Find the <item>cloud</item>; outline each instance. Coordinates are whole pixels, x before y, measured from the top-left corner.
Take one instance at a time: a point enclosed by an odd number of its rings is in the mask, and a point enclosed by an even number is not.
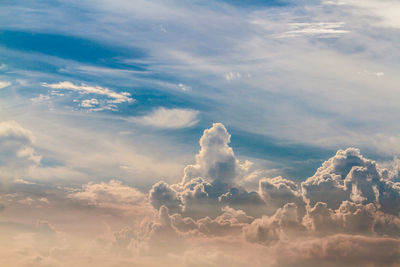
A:
[[[369,262],[362,258],[364,254],[375,264],[383,263],[392,264],[400,257],[400,250],[380,251],[379,245],[398,244],[400,224],[398,199],[400,191],[400,184],[393,181],[393,177],[387,169],[380,167],[373,161],[362,156],[359,149],[353,148],[337,151],[336,155],[324,162],[314,175],[300,184],[282,177],[268,178],[260,178],[258,192],[250,192],[236,182],[249,176],[249,170],[237,159],[229,146],[230,136],[225,127],[217,122],[209,129],[205,130],[200,140],[200,150],[196,157],[196,163],[185,168],[183,180],[179,183],[170,185],[162,181],[154,185],[149,194],[149,200],[153,207],[159,210],[157,217],[147,223],[147,239],[142,239],[149,247],[163,253],[182,251],[191,251],[193,245],[204,237],[211,243],[216,242],[213,238],[217,237],[228,243],[243,238],[237,242],[256,244],[279,253],[274,256],[270,255],[271,266],[291,266],[298,260],[300,266],[340,263],[344,265],[363,265]],[[174,249],[169,249],[166,240],[172,237]],[[378,252],[374,252],[374,257],[368,257],[366,253],[372,253],[375,246]],[[164,243],[157,243],[159,233]],[[292,248],[305,245],[306,250]],[[358,249],[359,245],[365,245],[366,249]],[[281,257],[280,251],[290,258]],[[345,253],[344,259],[338,259]],[[265,265],[260,262],[254,265]],[[385,259],[386,254],[391,259]],[[390,239],[385,236],[395,237]]]
[[[161,182],[154,185],[150,192],[150,200],[154,207],[158,208],[162,205],[164,205],[173,211],[181,213],[185,216],[191,216],[194,218],[199,218],[207,216],[216,217],[223,206],[229,206],[246,211],[252,216],[265,212],[265,203],[257,192],[249,192],[237,183],[242,178],[250,173],[248,169],[248,163],[241,163],[236,157],[231,147],[228,145],[230,141],[230,135],[223,124],[219,123],[214,123],[210,129],[206,129],[200,139],[200,149],[195,158],[195,164],[187,165],[184,169],[184,173],[181,183],[171,185]]]
[[[97,99],[93,98],[92,99],[88,99],[84,100],[81,102],[81,106],[87,108],[91,108],[96,106],[100,103],[99,102]]]
[[[400,28],[400,20],[397,15],[397,11],[400,7],[399,2],[391,0],[387,1],[369,0],[365,1],[343,0],[337,1],[326,1],[326,4],[337,5],[346,5],[354,7],[358,7],[357,12],[365,16],[372,16],[379,19],[373,21],[377,25],[388,28]]]
[[[27,171],[28,167],[40,164],[41,156],[37,154],[33,147],[33,143],[35,139],[31,131],[22,127],[21,125],[14,121],[4,121],[0,123],[0,145],[1,149],[0,154],[0,171],[4,178],[10,175],[16,179],[18,179],[17,174],[20,175]]]
[[[134,101],[134,99],[130,97],[130,94],[126,92],[116,92],[108,88],[97,86],[93,86],[87,85],[82,83],[81,85],[76,85],[68,81],[56,83],[53,84],[43,83],[42,82],[42,86],[54,89],[66,90],[77,91],[83,94],[92,94],[103,95],[109,98],[114,99],[108,102],[116,104],[127,102],[129,103]]]
[[[172,129],[177,129],[189,127],[196,125],[198,122],[197,116],[200,112],[195,110],[189,109],[181,109],[177,108],[169,109],[162,107],[152,110],[148,115],[140,117],[135,117],[131,118],[132,121],[143,125],[151,126],[159,128]]]
[[[277,177],[273,178],[264,178],[259,180],[259,192],[258,192],[263,199],[267,203],[270,210],[270,214],[275,212],[279,208],[283,206],[287,203],[296,203],[297,207],[301,209],[300,214],[304,215],[304,210],[305,204],[302,198],[300,189],[296,183],[290,180],[286,179],[282,177]]]
[[[355,148],[340,150],[318,168],[314,175],[300,184],[283,177],[267,178],[258,175],[263,171],[251,169],[251,164],[239,160],[229,145],[231,136],[223,124],[216,123],[204,131],[200,140],[200,149],[193,162],[184,168],[183,176],[175,185],[161,181],[153,185],[147,195],[134,188],[116,180],[97,183],[91,182],[79,188],[64,188],[65,195],[72,207],[97,214],[113,214],[132,224],[113,232],[105,246],[109,251],[103,253],[115,253],[120,257],[135,257],[148,263],[155,263],[161,258],[176,255],[175,262],[187,262],[185,255],[215,246],[215,253],[221,257],[231,257],[233,263],[242,261],[236,259],[234,250],[244,247],[243,254],[255,259],[254,266],[265,266],[267,259],[271,266],[289,266],[298,260],[299,265],[328,264],[339,262],[343,265],[362,265],[366,262],[362,257],[363,253],[370,253],[374,248],[379,251],[378,245],[396,244],[400,238],[400,222],[399,213],[400,185],[396,181],[398,163],[386,164],[387,169],[366,158]],[[47,210],[56,209],[59,199],[49,194],[27,194],[4,197],[0,200],[8,208],[3,211],[4,215],[15,207]],[[19,146],[33,147],[34,135],[15,122],[0,123],[0,137],[16,141],[16,152]],[[377,253],[371,263],[394,263],[399,256],[394,250]],[[250,191],[240,183],[254,172],[259,176],[258,190]],[[27,183],[21,178],[15,180],[14,186],[39,187],[39,183]],[[348,250],[346,256],[339,260],[344,245]],[[369,249],[359,250],[358,245],[365,245]],[[16,157],[27,154],[15,152]],[[268,255],[264,262],[260,255]],[[51,260],[51,256],[44,256],[45,260]],[[286,258],[280,255],[290,255],[290,259]],[[391,259],[382,259],[386,254]],[[301,245],[304,250],[295,247]]]
[[[83,186],[82,190],[68,194],[68,198],[75,200],[87,205],[104,208],[116,207],[133,206],[138,205],[143,203],[145,199],[145,195],[136,189],[135,188],[123,185],[120,181],[112,180],[107,183],[103,182],[97,184],[93,183],[89,183]]]
[[[49,95],[45,95],[41,94],[39,96],[32,98],[31,97],[31,101],[39,103],[41,102],[50,100],[50,96]]]
[[[237,79],[240,79],[242,75],[238,72],[237,73],[233,72],[229,72],[225,74],[225,79],[229,81]]]
[[[364,185],[364,180],[357,182],[352,180],[360,178],[366,178],[365,175],[370,175],[371,179],[378,179],[379,175],[374,162],[363,157],[360,153],[359,149],[353,148],[349,148],[345,150],[339,150],[334,157],[324,162],[314,175],[301,184],[305,201],[310,205],[313,206],[319,201],[326,202],[331,207],[337,208],[343,200],[349,200],[351,196],[355,198],[359,192],[354,190],[360,189],[360,186]],[[366,171],[361,176],[357,175],[359,171]],[[367,168],[365,169],[359,169],[358,167]]]
[[[278,38],[283,38],[303,36],[308,36],[322,38],[329,38],[345,34],[350,32],[347,30],[343,30],[344,22],[313,22],[311,23],[290,23],[289,26],[292,30],[287,31],[281,34],[277,35]]]
[[[163,205],[167,207],[173,212],[181,212],[182,210],[182,206],[183,204],[177,192],[173,189],[169,185],[162,181],[161,181],[153,185],[153,186],[149,193],[149,196],[150,202],[154,208],[158,209]]]
[[[286,244],[277,248],[277,264],[274,266],[365,266],[396,266],[399,260],[400,252],[399,254],[400,245],[399,240],[386,237],[373,237],[354,235],[346,235],[340,234],[318,239],[305,240]]]
[[[2,89],[11,85],[11,83],[6,81],[0,81],[0,89]]]
[[[76,248],[68,253],[78,255],[85,251],[80,259],[99,253],[112,263],[136,261],[142,264],[155,265],[161,261],[167,266],[198,262],[219,263],[221,259],[229,258],[233,266],[242,266],[244,261],[254,266],[314,266],[339,264],[343,266],[391,265],[397,262],[400,256],[400,220],[399,213],[400,185],[396,182],[397,161],[391,171],[366,158],[355,148],[340,150],[318,168],[314,175],[300,184],[280,176],[274,178],[260,177],[258,191],[250,191],[239,182],[258,170],[252,171],[249,164],[241,162],[236,156],[229,144],[231,136],[223,124],[215,123],[204,131],[200,140],[200,149],[192,164],[186,166],[182,178],[172,185],[162,181],[154,184],[147,194],[116,180],[86,184],[79,188],[58,187],[57,199],[54,194],[30,193],[8,195],[0,198],[7,207],[1,214],[5,214],[16,207],[22,207],[50,212],[58,212],[61,199],[63,211],[79,214],[78,218],[94,217],[96,221],[103,221],[107,230],[104,237],[96,239],[99,247],[86,247],[69,239],[77,233],[70,232],[63,239],[63,246],[49,248],[45,243],[37,245],[49,251],[63,251],[71,246]],[[12,123],[0,130],[0,136],[17,136],[31,144],[33,137],[29,131]],[[31,250],[41,256],[44,262],[52,262],[60,258],[59,253],[47,254]],[[39,187],[39,183],[31,184],[19,179],[14,186]],[[75,230],[94,226],[83,220],[78,226],[69,226]],[[42,232],[55,232],[51,224],[41,223]],[[196,251],[207,257],[204,261],[194,258],[187,260]],[[335,200],[333,193],[340,197]]]
[[[264,216],[262,218],[254,220],[251,224],[248,225],[243,228],[243,233],[246,240],[250,242],[255,242],[267,245],[282,240],[286,240],[293,235],[297,236],[305,233],[305,227],[301,223],[298,218],[297,207],[294,203],[287,203],[282,208],[278,209],[274,215],[270,217]]]
[[[396,65],[396,33],[378,28],[384,21],[364,16],[349,16],[350,9],[297,4],[271,9],[235,8],[225,3],[222,12],[218,3],[211,6],[186,4],[178,6],[164,5],[159,2],[140,1],[134,4],[123,1],[95,3],[76,4],[77,10],[85,11],[90,7],[91,20],[84,19],[88,37],[97,40],[106,37],[108,41],[131,45],[138,44],[149,50],[151,60],[143,62],[148,70],[146,83],[130,72],[122,76],[107,76],[122,84],[148,85],[154,89],[154,77],[160,78],[167,72],[169,81],[183,81],[203,89],[192,92],[217,102],[209,113],[222,112],[217,117],[238,128],[252,129],[279,137],[331,147],[356,142],[386,151],[389,146],[395,154],[398,147],[396,136],[397,90],[392,85],[398,83],[391,67]],[[146,240],[138,236],[136,220],[114,237],[119,246],[132,250],[131,256],[118,261],[117,256],[89,251],[91,264],[69,264],[74,265],[93,265],[95,260],[105,265],[131,265],[129,260],[140,258],[142,245],[156,247],[162,245],[168,252],[159,265],[179,264],[184,256],[188,264],[198,264],[197,259],[204,255],[204,264],[229,265],[237,256],[247,260],[240,266],[297,265],[386,265],[398,262],[398,220],[399,185],[394,177],[353,149],[340,151],[303,184],[281,177],[259,176],[258,190],[252,192],[241,183],[251,172],[238,158],[229,145],[230,135],[222,125],[209,128],[202,138],[200,152],[180,177],[171,183],[155,183],[149,194],[149,202],[157,212]],[[5,17],[14,28],[29,27],[54,32],[67,30],[72,35],[81,34],[82,23],[72,19],[67,23],[61,23],[69,16],[62,7],[34,5],[24,9],[17,5],[2,9]],[[82,193],[76,200],[79,204],[97,207],[128,207],[142,204],[133,200],[124,201],[118,188],[128,186],[96,182],[71,193]],[[50,255],[61,255],[61,260],[49,265],[68,264],[73,259],[85,259],[86,253],[71,254],[63,245],[29,256],[40,261]],[[130,147],[119,153],[102,153],[111,150],[112,143],[106,149],[95,149],[97,173],[112,177],[103,162],[129,153]],[[73,168],[90,169],[86,145],[81,154],[67,152],[61,160],[74,161]],[[73,230],[89,228],[103,223],[114,230],[122,224],[109,224],[110,214],[94,217],[95,223],[80,225]],[[254,17],[266,17],[271,24],[270,29],[262,32],[246,23]],[[226,82],[226,78],[238,78],[236,73],[252,73],[252,79],[239,79],[244,88],[232,88],[235,84]],[[364,68],[385,73],[381,78],[356,76]],[[169,31],[162,38],[148,33],[162,22]],[[313,38],[269,38],[283,32],[292,37],[342,37],[329,41]],[[144,167],[142,161],[134,164],[145,169],[165,169],[153,161]],[[89,85],[75,85],[82,94],[100,94],[81,88]],[[88,80],[103,79],[102,75],[87,72]],[[169,171],[159,171],[151,181],[165,177]],[[396,16],[397,7],[381,9]],[[133,184],[138,179],[134,171],[129,174]],[[108,142],[96,135],[89,137],[103,143]],[[66,147],[70,145],[69,139],[61,150],[80,150]],[[50,16],[37,16],[39,8]],[[18,20],[21,16],[28,19],[29,25]],[[373,130],[383,134],[377,141]],[[147,257],[153,266],[160,261]],[[56,65],[39,64],[51,70]],[[300,23],[306,16],[312,23]],[[117,166],[135,161],[129,158]],[[128,195],[136,195],[133,189],[127,189]],[[101,93],[112,101],[122,101]],[[71,132],[61,128],[66,137]],[[273,155],[274,151],[268,150],[263,154]],[[18,155],[29,155],[28,149]],[[358,110],[354,112],[355,98]],[[94,124],[84,123],[89,128]],[[361,10],[353,8],[355,14]]]
[[[181,83],[180,82],[177,86],[179,89],[185,92],[190,91],[192,88],[191,87]]]
[[[232,183],[236,177],[240,175],[244,168],[235,156],[231,147],[229,147],[230,139],[230,135],[223,124],[219,123],[214,123],[210,129],[206,129],[200,139],[200,150],[196,157],[196,164],[185,167],[184,172],[183,182],[186,182],[193,178],[199,177],[203,177],[211,181],[215,181],[219,183]]]
[[[339,150],[336,155],[324,163],[313,176],[308,179],[301,184],[303,191],[303,198],[310,206],[314,206],[318,202],[324,202],[328,204],[328,207],[335,209],[339,207],[343,201],[350,201],[363,204],[376,203],[382,211],[391,214],[397,214],[400,210],[400,206],[397,202],[400,197],[400,184],[387,179],[387,170],[379,168],[374,161],[365,158],[361,155],[359,150],[354,148],[349,148],[345,150]]]

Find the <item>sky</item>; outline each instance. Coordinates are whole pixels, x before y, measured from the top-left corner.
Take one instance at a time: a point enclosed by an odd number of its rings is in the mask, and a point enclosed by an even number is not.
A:
[[[400,81],[400,2],[396,0],[217,0],[203,1],[113,0],[45,0],[41,1],[1,0],[0,5],[0,266],[243,266],[395,266],[400,264],[400,163],[400,95],[398,85]]]

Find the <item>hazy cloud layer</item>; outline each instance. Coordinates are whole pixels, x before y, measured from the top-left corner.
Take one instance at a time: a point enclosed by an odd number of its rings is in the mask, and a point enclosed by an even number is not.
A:
[[[259,176],[262,171],[252,168],[249,162],[243,162],[237,158],[229,144],[231,136],[223,124],[215,122],[211,128],[205,130],[200,140],[200,148],[194,163],[186,166],[181,180],[174,184],[161,181],[153,185],[148,194],[116,180],[105,182],[91,182],[79,188],[42,188],[38,184],[21,179],[15,180],[15,186],[23,186],[30,190],[16,191],[11,187],[1,197],[2,213],[11,216],[16,211],[27,209],[41,209],[47,214],[65,212],[81,216],[67,224],[58,221],[53,225],[40,221],[36,226],[28,224],[21,225],[14,222],[0,222],[0,229],[10,232],[0,240],[0,245],[16,232],[20,235],[13,241],[12,246],[26,252],[27,257],[20,260],[36,265],[43,263],[77,264],[95,262],[103,266],[111,264],[145,264],[156,267],[161,261],[165,266],[220,265],[227,260],[233,266],[240,266],[247,262],[254,266],[318,266],[322,265],[365,266],[395,265],[400,260],[400,221],[399,212],[400,186],[397,181],[398,168],[385,169],[373,161],[363,157],[358,149],[354,148],[339,151],[319,167],[314,175],[300,184],[280,176],[272,178]],[[4,123],[0,135],[31,145],[34,136],[15,122]],[[81,236],[74,234],[69,228],[79,229],[89,227],[99,219],[104,223],[104,234],[91,230]],[[258,191],[252,191],[242,185],[241,181],[257,174],[260,178]],[[31,246],[20,246],[19,238],[29,239]],[[5,257],[2,262],[17,265],[17,261]],[[102,257],[95,260],[90,258],[93,253],[101,253]],[[67,252],[71,257],[63,263],[59,262]],[[6,256],[15,255],[10,250],[3,250]],[[101,224],[94,227],[101,230]]]

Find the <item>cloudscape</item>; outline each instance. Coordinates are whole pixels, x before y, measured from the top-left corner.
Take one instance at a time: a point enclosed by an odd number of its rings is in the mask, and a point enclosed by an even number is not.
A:
[[[309,1],[279,0],[230,1],[122,0],[45,1],[0,0],[0,266],[332,266],[400,266],[400,111],[399,74],[400,2],[396,0],[322,0]]]

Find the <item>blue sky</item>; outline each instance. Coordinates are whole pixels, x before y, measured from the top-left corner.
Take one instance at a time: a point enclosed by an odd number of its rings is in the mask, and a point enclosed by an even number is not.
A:
[[[71,123],[88,125],[90,131],[114,133],[123,124],[124,131],[135,131],[152,136],[169,149],[178,146],[190,154],[197,150],[196,142],[203,130],[214,122],[222,122],[233,133],[232,146],[239,151],[239,157],[252,157],[260,165],[280,169],[277,174],[303,179],[312,174],[314,168],[339,148],[356,146],[376,159],[387,160],[398,154],[398,127],[391,122],[398,120],[397,90],[394,85],[396,80],[397,29],[396,18],[388,12],[378,12],[385,7],[383,2],[374,10],[369,8],[374,2],[361,3],[269,1],[244,2],[212,1],[207,3],[183,1],[125,3],[100,1],[52,1],[32,2],[2,1],[1,28],[1,80],[11,84],[2,89],[3,116],[9,119],[30,121],[36,111],[47,119],[35,131],[48,131],[47,121],[62,120],[66,117],[75,116]],[[78,86],[84,84],[130,94],[131,102],[114,103],[107,94],[85,93],[67,88],[54,89],[43,84],[57,84],[65,81]],[[167,121],[152,125],[141,124],[137,118],[147,116],[160,107],[165,112],[172,108],[174,114],[159,114],[161,120],[180,116],[181,125],[169,127]],[[310,171],[289,170],[300,164]],[[53,160],[50,156],[43,155],[49,162]],[[104,130],[104,125],[109,125],[110,130]],[[137,139],[134,134],[127,139]]]
[[[4,222],[22,223],[30,229],[32,222],[24,216],[23,203],[56,203],[44,213],[32,213],[34,219],[44,219],[67,233],[73,230],[84,231],[74,224],[62,224],[62,215],[48,215],[57,207],[77,216],[84,216],[88,226],[99,213],[112,231],[120,230],[132,218],[131,213],[150,214],[142,205],[152,206],[160,217],[166,211],[149,200],[159,186],[176,196],[177,206],[163,203],[171,211],[185,205],[184,180],[194,173],[205,179],[214,179],[213,173],[234,167],[236,187],[228,183],[227,192],[211,191],[234,195],[237,188],[256,199],[252,193],[264,199],[262,178],[293,193],[299,209],[304,205],[297,202],[300,194],[309,208],[303,213],[310,217],[312,198],[306,195],[307,178],[316,177],[343,155],[337,150],[355,147],[361,151],[351,149],[344,152],[354,168],[354,158],[360,161],[356,166],[370,166],[369,158],[377,162],[379,177],[387,179],[381,168],[388,168],[393,184],[398,178],[398,157],[400,153],[400,96],[399,89],[400,35],[399,2],[394,0],[238,1],[166,1],[124,0],[12,1],[2,0],[0,4],[0,144],[0,169],[2,190],[0,196],[0,218]],[[92,202],[90,208],[68,203],[72,199],[85,199],[103,189],[122,202],[105,204],[100,212]],[[214,130],[224,144],[217,152],[198,141],[212,139]],[[355,188],[350,198],[354,203],[366,205],[367,193],[358,195]],[[218,162],[218,157],[223,157],[222,169],[215,170],[207,164]],[[201,216],[182,210],[182,215],[197,219]],[[14,193],[17,200],[1,213]],[[125,215],[115,219],[111,215],[122,210]],[[224,216],[233,216],[233,210],[224,209]],[[80,214],[85,209],[92,210],[90,214]],[[326,201],[327,208],[338,209]]]

